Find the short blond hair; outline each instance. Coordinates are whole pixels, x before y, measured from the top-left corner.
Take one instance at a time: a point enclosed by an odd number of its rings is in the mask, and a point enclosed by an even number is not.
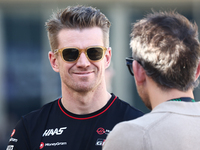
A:
[[[187,18],[180,14],[174,11],[170,11],[168,12],[154,12],[149,14],[143,19],[134,24],[131,35],[130,45],[132,49],[132,55],[136,60],[140,61],[148,76],[152,77],[153,80],[164,89],[173,88],[183,91],[196,87],[198,85],[198,81],[195,81],[195,76],[200,57],[200,46],[198,38],[198,28],[196,23],[191,23]]]
[[[101,11],[97,9],[92,7],[88,7],[80,5],[76,6],[70,6],[63,10],[58,10],[58,12],[57,13],[53,13],[52,17],[47,21],[45,25],[46,25],[48,34],[49,42],[50,42],[51,50],[53,51],[58,48],[58,43],[57,36],[60,30],[65,29],[63,28],[76,29],[81,29],[93,27],[99,27],[102,29],[103,33],[104,46],[107,47],[109,46],[109,31],[111,23],[110,22],[104,14],[100,12]]]

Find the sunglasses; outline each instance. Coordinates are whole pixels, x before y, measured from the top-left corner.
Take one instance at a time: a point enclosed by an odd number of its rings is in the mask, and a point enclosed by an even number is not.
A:
[[[131,75],[134,76],[133,69],[132,68],[132,64],[135,59],[132,58],[134,57],[126,57],[126,64]],[[140,61],[136,61],[141,65],[142,65]]]
[[[102,46],[90,46],[92,47],[88,47],[85,49],[81,49],[74,47],[67,47],[59,49],[54,50],[54,54],[58,53],[59,51],[61,55],[63,60],[68,62],[72,62],[77,61],[83,51],[87,57],[90,61],[98,61],[102,59],[104,55],[106,50],[107,50],[107,48]]]
[[[131,75],[134,76],[133,70],[132,67],[132,62],[134,61],[133,57],[126,57],[126,64]]]

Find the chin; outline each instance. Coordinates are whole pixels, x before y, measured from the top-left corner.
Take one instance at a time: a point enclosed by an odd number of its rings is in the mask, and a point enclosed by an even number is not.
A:
[[[82,93],[83,91],[83,93],[88,92],[92,90],[93,90],[93,86],[83,85],[79,86],[78,86],[74,88],[75,91],[80,92]]]

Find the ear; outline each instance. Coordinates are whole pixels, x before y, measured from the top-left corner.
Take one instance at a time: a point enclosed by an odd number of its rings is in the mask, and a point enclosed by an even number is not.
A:
[[[197,80],[200,74],[200,60],[196,71],[196,75],[195,78],[196,76],[195,80]]]
[[[59,68],[58,61],[55,55],[51,50],[48,54],[49,60],[52,68],[55,72],[59,72]]]
[[[145,71],[141,65],[136,61],[133,61],[132,66],[133,70],[136,83],[138,85],[144,84],[144,83],[146,80],[146,75]]]
[[[112,53],[111,51],[111,47],[108,47],[107,51],[105,53],[105,68],[108,68],[110,66]]]

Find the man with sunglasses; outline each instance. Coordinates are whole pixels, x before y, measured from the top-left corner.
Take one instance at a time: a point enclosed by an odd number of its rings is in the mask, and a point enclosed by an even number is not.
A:
[[[106,88],[105,75],[105,69],[109,67],[111,60],[111,49],[109,46],[109,33],[110,23],[106,16],[96,9],[91,7],[79,6],[68,7],[64,10],[54,14],[50,20],[46,23],[51,49],[49,56],[50,63],[54,71],[59,73],[61,79],[62,97],[44,106],[40,109],[22,117],[13,131],[8,147],[8,149],[13,149],[28,150],[32,149],[79,150],[101,150],[105,139],[114,126],[119,122],[136,118],[143,115],[142,112],[134,108],[114,95],[109,93]]]
[[[191,23],[188,19],[174,11],[168,12],[154,12],[148,15],[143,19],[134,24],[132,32],[130,45],[132,49],[132,58],[126,58],[127,64],[132,75],[134,75],[136,84],[137,90],[141,98],[147,107],[153,111],[137,119],[121,123],[115,126],[111,133],[107,137],[103,150],[200,150],[200,102],[195,102],[193,92],[194,88],[198,86],[198,79],[200,72],[200,44],[198,38],[198,28],[196,24]]]

